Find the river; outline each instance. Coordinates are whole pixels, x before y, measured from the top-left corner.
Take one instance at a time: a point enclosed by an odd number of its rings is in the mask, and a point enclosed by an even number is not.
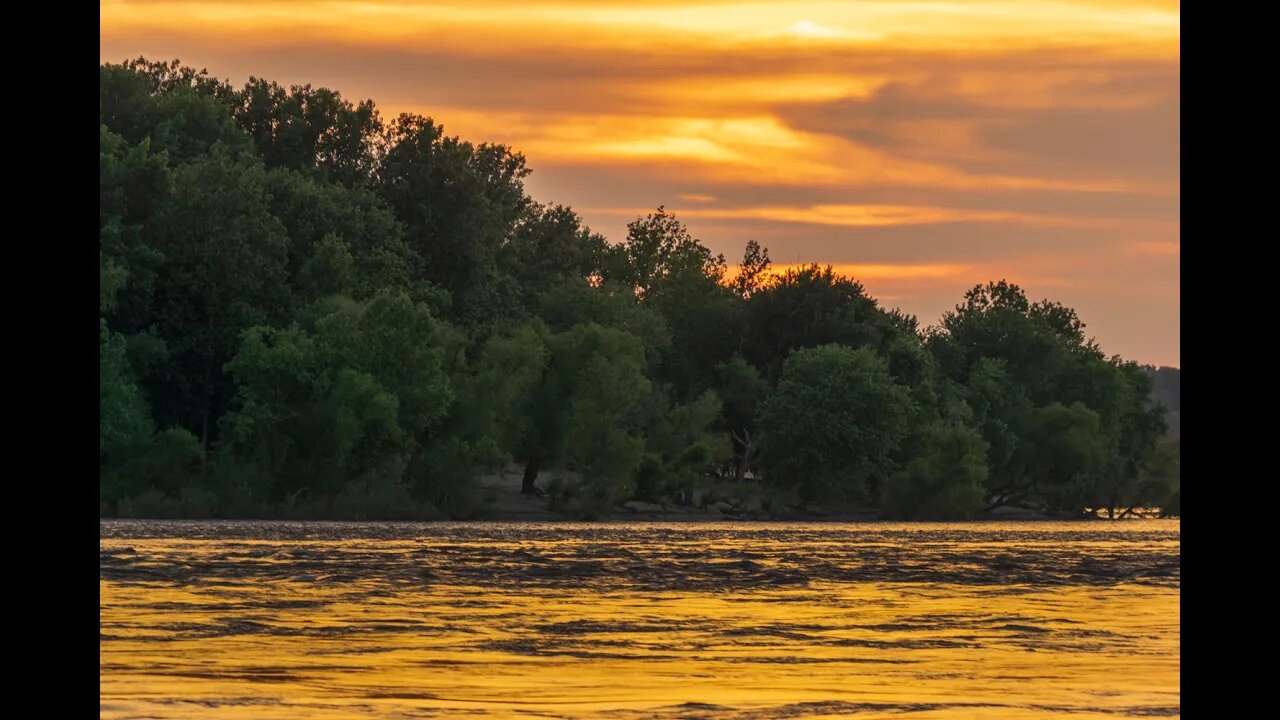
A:
[[[353,523],[101,521],[100,529],[100,710],[102,718],[729,718],[962,718],[966,719],[1168,717],[1180,716],[1180,522],[1172,519],[1109,522],[1037,522],[928,524],[650,523]]]

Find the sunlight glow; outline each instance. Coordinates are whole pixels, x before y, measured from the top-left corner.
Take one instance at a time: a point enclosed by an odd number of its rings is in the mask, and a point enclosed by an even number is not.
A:
[[[991,232],[1022,237],[997,272],[1029,272],[1027,263],[1066,252],[1090,253],[1070,282],[1095,289],[1096,307],[1115,309],[1115,326],[1104,315],[1093,326],[1115,351],[1176,365],[1179,338],[1177,278],[1180,181],[1180,3],[1173,0],[949,0],[624,2],[620,0],[435,0],[262,0],[101,0],[101,60],[177,58],[239,84],[250,76],[333,87],[352,99],[373,98],[387,119],[406,111],[430,116],[464,139],[505,143],[524,153],[534,171],[529,187],[547,188],[539,200],[570,204],[617,240],[620,208],[643,209],[680,197],[691,206],[682,216],[711,248],[735,254],[747,238],[780,223],[828,230],[799,241],[808,260],[844,258],[851,231],[878,231],[857,241],[901,265],[950,261],[956,241],[978,254]],[[940,223],[971,226],[961,239],[905,243],[889,231],[928,233]],[[1108,290],[1112,271],[1133,278],[1123,292]],[[934,317],[951,303],[921,299],[921,311]]]

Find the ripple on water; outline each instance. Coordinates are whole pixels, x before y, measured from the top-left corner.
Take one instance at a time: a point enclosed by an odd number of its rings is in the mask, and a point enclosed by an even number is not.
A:
[[[1109,523],[833,524],[724,523],[720,524],[316,523],[104,521],[100,527],[102,717],[328,718],[385,717],[816,718],[820,717],[1027,718],[1179,715],[1179,525],[1176,520]]]

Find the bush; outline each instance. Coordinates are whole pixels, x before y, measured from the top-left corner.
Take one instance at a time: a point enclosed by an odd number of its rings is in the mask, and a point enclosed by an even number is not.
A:
[[[219,505],[217,496],[212,492],[206,489],[188,486],[180,491],[178,504],[181,510],[182,517],[200,519],[213,517],[217,515]]]
[[[547,485],[548,507],[553,511],[584,520],[597,520],[607,518],[621,501],[628,497],[628,492],[611,483],[598,480],[594,481],[575,475],[557,473]]]
[[[100,491],[106,499],[117,499],[127,496],[137,498],[148,489],[155,489],[162,494],[175,494],[195,480],[203,460],[203,450],[198,439],[188,431],[177,428],[170,428],[115,450],[110,468],[104,468]]]
[[[457,438],[445,438],[427,448],[419,459],[419,466],[415,483],[414,494],[449,517],[455,519],[472,519],[482,516],[488,505],[475,479],[479,472],[498,466],[504,458],[489,437],[474,443]]]
[[[161,519],[181,517],[179,502],[168,497],[162,492],[154,488],[150,488],[136,495],[122,499],[117,505],[117,512],[120,517],[139,519]]]
[[[883,488],[882,506],[890,517],[913,520],[960,520],[972,518],[982,507],[987,470],[986,459],[987,445],[977,430],[958,422],[933,424],[924,434],[922,454],[893,476]]]
[[[389,474],[375,474],[373,478],[363,481],[348,483],[332,501],[332,512],[327,515],[335,519],[352,520],[432,520],[441,518],[440,512],[430,503],[416,501],[399,481]]]
[[[652,452],[642,455],[635,477],[635,499],[650,501],[656,501],[666,492],[669,484],[670,474],[667,470],[660,456]]]

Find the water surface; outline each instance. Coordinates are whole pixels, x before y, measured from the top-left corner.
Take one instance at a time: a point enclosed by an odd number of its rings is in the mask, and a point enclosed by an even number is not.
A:
[[[106,521],[101,522],[101,717],[106,718],[805,718],[1097,718],[1179,716],[1179,520],[1125,522],[910,524],[660,523],[643,524],[204,522]]]

